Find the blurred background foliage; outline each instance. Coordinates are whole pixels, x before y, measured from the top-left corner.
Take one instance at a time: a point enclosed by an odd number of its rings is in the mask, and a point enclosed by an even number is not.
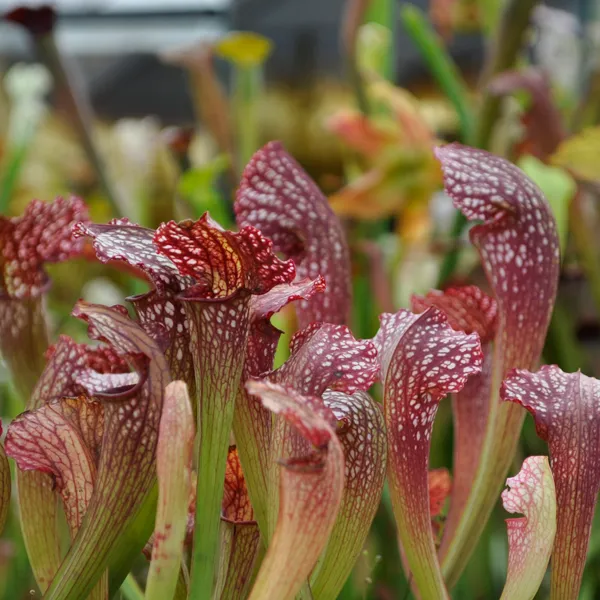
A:
[[[394,0],[145,0],[65,0],[56,3],[58,16],[52,28],[36,36],[9,22],[0,23],[0,213],[17,215],[31,198],[47,199],[73,193],[85,198],[97,222],[121,215],[150,227],[172,218],[198,217],[206,210],[226,227],[233,227],[232,198],[244,164],[262,143],[278,138],[316,180],[345,224],[353,255],[354,303],[352,327],[356,337],[371,337],[377,329],[377,314],[406,306],[411,294],[452,283],[486,283],[464,226],[441,189],[441,174],[431,150],[434,143],[455,140],[482,147],[515,160],[546,192],[559,224],[564,259],[560,290],[544,360],[600,376],[600,254],[598,201],[600,137],[600,2],[593,0],[536,3],[531,0],[440,0],[409,2]],[[143,291],[145,285],[96,262],[90,257],[48,269],[54,282],[48,301],[53,329],[84,339],[83,329],[68,315],[78,297],[107,304],[121,303],[126,295]],[[409,586],[403,574],[389,504],[385,496],[368,542],[341,597],[345,600],[409,598]],[[498,506],[453,597],[463,599],[498,598],[505,579],[507,547],[504,511]],[[0,599],[29,598],[34,586],[14,511],[0,544]],[[431,459],[432,467],[452,468],[452,424],[450,403],[444,402],[436,419]],[[600,598],[600,524],[594,527],[581,599]],[[0,365],[0,415],[5,425],[23,408]],[[513,473],[526,455],[546,453],[528,416]],[[294,313],[283,311],[276,324],[291,334]],[[133,577],[120,592],[126,598],[140,597]],[[142,558],[135,574],[142,579],[146,565]],[[15,3],[1,1],[0,11],[11,10]],[[287,348],[282,343],[277,360],[284,360]],[[538,596],[547,597],[547,583]]]

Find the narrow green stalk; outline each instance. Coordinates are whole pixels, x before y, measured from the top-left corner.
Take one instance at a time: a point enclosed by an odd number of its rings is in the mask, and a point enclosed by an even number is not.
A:
[[[132,574],[130,573],[126,578],[120,588],[120,591],[124,600],[144,600],[144,593]]]
[[[502,99],[488,90],[487,85],[494,76],[514,66],[522,46],[525,33],[528,27],[533,9],[538,4],[538,0],[508,0],[505,4],[487,64],[484,69],[481,84],[483,96],[478,116],[477,130],[475,137],[475,145],[480,148],[488,148],[494,126],[499,117]]]
[[[439,37],[421,10],[412,5],[403,5],[401,9],[401,18],[407,32],[420,51],[423,58],[446,96],[454,107],[459,119],[460,136],[463,142],[468,145],[473,145],[475,141],[475,129],[474,110],[469,97],[469,90],[457,67],[445,49]],[[457,268],[460,250],[458,244],[453,244],[451,250],[447,253],[441,266],[438,281],[438,287],[442,286],[451,276]],[[452,242],[456,242],[464,230],[467,222],[461,212],[457,211],[451,233]]]
[[[211,598],[214,583],[218,557],[221,506],[223,495],[223,487],[225,476],[227,452],[232,424],[237,386],[232,386],[233,393],[230,398],[210,397],[202,399],[202,409],[199,413],[198,429],[200,433],[200,442],[198,452],[198,464],[196,502],[196,521],[194,535],[194,544],[191,567],[190,600],[202,600]],[[207,411],[203,407],[209,403],[214,409]],[[215,407],[223,407],[223,410],[214,411]]]
[[[394,37],[396,26],[396,0],[371,0],[367,8],[365,22],[375,23],[384,27],[389,30],[391,35],[390,46],[390,51],[386,56],[381,72],[378,74],[389,81],[393,81],[395,68],[394,59],[395,54],[394,49]]]
[[[364,21],[365,14],[369,4],[369,0],[347,0],[344,11],[340,32],[340,42],[347,72],[358,108],[363,115],[368,116],[370,112],[369,100],[366,93],[365,84],[358,60],[358,36],[359,30]]]
[[[0,214],[6,215],[8,212],[10,201],[19,177],[20,172],[28,150],[28,144],[26,143],[10,149],[7,154],[7,158],[2,174],[0,184]]]
[[[459,120],[460,135],[463,142],[468,145],[473,145],[475,137],[474,109],[469,98],[469,90],[457,67],[445,49],[439,37],[421,10],[410,4],[405,4],[401,7],[400,16],[408,34],[419,50],[423,59],[429,68],[443,92],[456,110]]]
[[[586,197],[580,192],[575,197],[570,205],[569,220],[573,242],[575,245],[580,264],[585,274],[596,309],[600,314],[600,256],[597,250],[597,245],[595,239],[595,232],[591,231],[588,222],[589,220],[585,213],[583,203]]]
[[[197,485],[194,542],[191,564],[190,600],[205,600],[211,598],[216,580],[220,542],[220,522],[227,457],[236,399],[241,379],[249,326],[250,295],[243,293],[223,303],[217,303],[192,300],[184,304],[190,321],[191,335],[191,346],[194,350],[197,404],[197,434],[196,449]],[[220,325],[223,320],[223,315],[236,325],[227,331]]]
[[[572,313],[562,300],[557,299],[554,309],[552,319],[550,323],[546,345],[548,352],[545,351],[546,362],[550,364],[555,363],[559,365],[561,369],[567,372],[574,372],[580,369],[584,372],[589,373],[589,361],[587,356],[583,351],[577,340],[574,330],[574,321]]]
[[[241,172],[260,145],[258,126],[257,109],[263,86],[263,80],[262,67],[254,65],[238,65],[233,67],[233,105],[236,118],[237,140],[238,172]]]
[[[348,69],[349,77],[351,83],[358,108],[363,115],[368,116],[371,111],[367,95],[365,89],[363,78],[357,65],[355,60],[349,60],[347,68]]]

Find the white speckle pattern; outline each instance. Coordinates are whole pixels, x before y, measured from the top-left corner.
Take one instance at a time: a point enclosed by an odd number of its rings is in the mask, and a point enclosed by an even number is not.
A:
[[[260,397],[263,405],[273,413],[282,415],[304,437],[313,445],[318,448],[325,448],[334,434],[335,415],[323,402],[320,398],[311,396],[304,396],[292,388],[265,381],[257,381],[251,380],[246,383],[246,388],[250,394]]]
[[[123,262],[141,270],[148,276],[158,291],[163,294],[169,291],[174,293],[183,291],[194,283],[192,278],[180,274],[174,263],[165,256],[159,255],[153,243],[154,231],[130,222],[126,219],[118,219],[106,224],[92,224],[78,223],[74,228],[74,236],[87,236],[92,238],[94,249],[99,260],[106,262],[113,260]]]
[[[493,340],[497,330],[498,308],[496,301],[476,286],[465,286],[445,289],[444,291],[432,290],[422,297],[414,295],[411,299],[412,311],[420,313],[430,307],[436,307],[447,315],[450,325],[456,330],[468,333],[477,333],[482,343]]]
[[[388,442],[388,478],[391,488],[392,502],[400,536],[413,572],[427,573],[432,569],[439,570],[431,525],[428,479],[430,442],[433,424],[439,402],[447,394],[460,392],[469,377],[480,373],[483,356],[478,336],[456,331],[450,327],[446,315],[434,308],[430,308],[419,316],[402,309],[394,315],[388,314],[381,315],[381,328],[374,340],[380,352],[381,372],[384,383],[384,411]],[[419,587],[423,585],[423,581],[415,580]]]
[[[317,293],[323,293],[326,288],[326,283],[323,277],[319,276],[315,280],[305,279],[297,279],[290,283],[281,284],[274,287],[267,293],[259,296],[252,297],[251,311],[253,316],[253,320],[262,319],[268,319],[289,303],[293,301],[302,300],[307,300]]]
[[[308,299],[315,293],[322,291],[324,283],[320,277],[315,280],[297,280],[289,284],[277,285],[264,295],[251,297],[250,310],[251,325],[248,337],[245,360],[241,381],[245,382],[251,378],[258,377],[272,370],[276,351],[281,332],[270,323],[270,316],[279,310],[289,302],[302,298]],[[266,520],[261,508],[267,505],[268,491],[266,476],[270,464],[271,412],[265,409],[259,399],[249,395],[242,384],[236,402],[233,426],[236,441],[245,472],[259,515],[260,522],[264,524]]]
[[[190,350],[190,342],[189,321],[183,303],[170,295],[160,295],[156,289],[145,294],[130,298],[140,322],[146,331],[159,345],[164,352],[170,367],[171,375],[174,380],[182,380],[187,383],[190,396],[194,397],[196,387],[194,373],[193,356]]]
[[[154,231],[135,224],[124,218],[114,220],[107,224],[77,224],[74,229],[75,236],[87,236],[93,239],[93,246],[97,256],[102,262],[119,261],[141,270],[149,277],[155,289],[145,294],[129,298],[143,327],[161,346],[168,360],[173,378],[183,380],[187,383],[190,395],[194,395],[195,387],[192,358],[189,348],[189,332],[187,318],[182,304],[176,299],[176,295],[194,285],[193,278],[180,274],[174,263],[166,257],[159,254],[153,243]]]
[[[540,356],[556,294],[560,262],[558,237],[555,221],[547,201],[538,187],[511,163],[487,152],[453,144],[434,149],[442,165],[446,192],[450,195],[455,205],[468,219],[485,221],[471,229],[470,238],[480,252],[483,265],[498,303],[500,334],[504,371],[514,367],[532,368]]]
[[[158,228],[154,237],[154,242],[159,252],[169,258],[177,267],[182,274],[192,277],[195,281],[194,287],[188,291],[187,297],[210,299],[226,299],[241,290],[254,294],[264,294],[276,285],[293,282],[296,273],[293,261],[282,261],[273,253],[273,243],[253,227],[245,227],[236,233],[223,230],[206,214],[197,221],[168,222]]]
[[[337,435],[343,447],[345,462],[345,473],[344,494],[338,515],[324,555],[319,559],[319,567],[311,580],[311,590],[315,597],[337,598],[363,547],[381,498],[385,478],[387,453],[385,425],[381,409],[366,392],[360,391],[350,395],[340,392],[326,391],[323,396],[324,404],[332,410],[337,420]]]
[[[451,540],[462,514],[464,506],[470,494],[482,451],[490,405],[498,400],[491,393],[491,388],[493,353],[491,344],[497,332],[498,320],[497,304],[494,299],[475,286],[465,286],[442,291],[433,290],[423,297],[413,296],[412,307],[415,312],[421,312],[432,306],[442,310],[448,317],[449,323],[454,329],[468,333],[475,332],[481,338],[484,360],[481,372],[469,378],[462,390],[453,396],[452,403],[454,422],[454,445],[452,497],[449,511],[444,527],[444,540]]]
[[[314,321],[324,321],[334,323],[345,323],[349,316],[351,301],[350,259],[344,232],[340,222],[329,206],[326,198],[302,168],[283,148],[279,142],[270,142],[254,155],[244,171],[234,207],[239,227],[252,225],[273,241],[275,251],[280,252],[294,260],[299,276],[313,279],[322,274],[328,284],[325,293],[308,301],[302,301],[298,308],[299,326],[303,327]]]
[[[351,393],[355,391],[368,389],[374,382],[378,369],[376,347],[368,340],[355,340],[347,326],[326,323],[314,323],[295,334],[290,344],[291,357],[280,367],[268,377],[273,381],[291,386],[301,394],[317,396],[321,396],[326,389],[331,389]]]
[[[0,215],[0,294],[4,293],[10,297],[20,299],[38,297],[46,290],[49,283],[48,278],[43,269],[43,264],[62,262],[79,254],[83,246],[82,241],[73,239],[72,230],[74,223],[87,218],[87,210],[82,200],[74,196],[67,199],[59,197],[49,204],[35,199],[30,202],[22,216],[10,218]]]
[[[538,435],[548,443],[552,471],[556,488],[557,502],[557,530],[553,553],[552,588],[565,597],[576,598],[584,569],[591,527],[598,493],[600,489],[600,381],[578,373],[564,373],[555,365],[542,367],[536,374],[523,370],[512,370],[502,384],[501,399],[522,405],[533,415]]]

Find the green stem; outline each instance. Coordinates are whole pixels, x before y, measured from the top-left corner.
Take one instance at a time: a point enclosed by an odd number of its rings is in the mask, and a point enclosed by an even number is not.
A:
[[[233,90],[234,108],[237,122],[238,172],[241,173],[243,169],[260,145],[257,114],[257,107],[262,89],[262,68],[258,66],[247,66],[241,65],[233,67]]]
[[[483,97],[480,106],[475,130],[461,128],[461,136],[464,143],[485,149],[489,148],[494,126],[500,114],[501,98],[489,92],[487,85],[494,76],[514,66],[520,51],[524,35],[530,19],[531,12],[539,0],[508,0],[505,4],[500,22],[486,66],[483,72],[481,87],[483,91]],[[460,244],[453,243],[452,248],[445,258],[440,271],[438,286],[445,284],[454,272],[458,263],[460,251]],[[456,242],[466,227],[467,221],[462,214],[456,214],[452,232],[452,241]]]
[[[488,90],[487,86],[493,77],[513,67],[518,57],[526,30],[529,24],[532,11],[537,4],[539,0],[508,0],[505,4],[487,64],[484,69],[481,84],[483,96],[478,116],[477,128],[475,138],[475,146],[486,149],[489,145],[494,126],[500,114],[502,99]]]
[[[362,75],[355,60],[348,60],[348,64],[347,67],[356,102],[359,110],[364,116],[369,116],[371,112],[370,106]]]
[[[600,314],[600,258],[596,245],[594,232],[590,231],[589,220],[585,213],[585,208],[584,204],[585,198],[584,192],[581,192],[576,195],[571,204],[570,209],[570,227],[573,241],[575,245],[580,264],[586,276],[592,297],[598,313]]]
[[[546,356],[546,362],[558,364],[563,371],[568,372],[574,372],[580,369],[585,372],[589,373],[589,362],[588,358],[581,348],[574,333],[574,320],[572,314],[563,301],[557,298],[554,309],[548,332],[548,337],[546,343],[550,356]]]
[[[197,388],[197,430],[199,438],[196,445],[197,485],[194,542],[191,564],[190,600],[206,600],[212,597],[217,571],[220,540],[220,522],[227,457],[236,399],[242,374],[245,352],[239,349],[246,349],[249,324],[250,295],[243,293],[221,304],[191,300],[185,303],[185,309],[190,321],[191,341],[195,359],[195,373]],[[223,330],[222,314],[237,324],[233,330]]]
[[[473,116],[474,112],[472,104],[469,99],[469,90],[457,67],[445,49],[440,39],[421,10],[413,5],[405,4],[401,7],[400,16],[409,36],[418,48],[423,59],[429,68],[445,95],[452,104],[458,115],[461,138],[465,144],[472,145],[475,138],[475,125]]]
[[[467,219],[458,209],[455,214],[451,232],[451,247],[444,257],[438,276],[437,289],[442,288],[450,279],[456,270],[460,257],[459,239],[467,225]]]
[[[419,49],[422,56],[446,96],[454,107],[458,116],[461,141],[468,145],[473,145],[475,141],[475,121],[473,117],[474,111],[472,104],[469,98],[469,90],[461,75],[459,70],[446,51],[439,37],[433,29],[421,10],[412,5],[404,5],[401,9],[401,18],[408,34]],[[446,255],[441,266],[438,281],[438,287],[442,287],[454,273],[458,265],[460,249],[458,244],[453,243],[452,248]],[[457,211],[453,225],[451,235],[452,241],[456,242],[464,230],[467,222],[461,212]]]
[[[391,35],[390,46],[390,52],[388,53],[382,66],[382,71],[378,74],[389,81],[394,81],[394,35],[396,27],[396,0],[371,0],[366,11],[366,15],[365,22],[375,23],[384,27],[389,30]]]
[[[144,593],[132,574],[130,573],[126,578],[120,588],[120,591],[124,599],[125,600],[144,600]]]
[[[5,169],[3,169],[2,178],[0,182],[0,214],[6,215],[8,212],[10,201],[17,183],[22,166],[28,150],[30,139],[23,142],[18,146],[13,148],[8,151],[6,165]]]
[[[224,407],[224,410],[206,412],[204,409],[198,423],[200,438],[196,498],[196,522],[194,534],[194,545],[191,568],[190,600],[203,600],[212,596],[217,562],[221,507],[223,495],[223,484],[225,477],[227,450],[233,417],[235,397],[235,392],[230,399],[216,398],[204,398],[203,406],[209,403],[215,406]]]

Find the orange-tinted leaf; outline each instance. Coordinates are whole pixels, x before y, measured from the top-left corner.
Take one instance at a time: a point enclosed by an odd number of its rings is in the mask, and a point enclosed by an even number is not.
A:
[[[104,263],[123,262],[132,267],[143,271],[149,278],[154,288],[151,292],[128,298],[132,303],[142,325],[152,337],[156,338],[164,348],[173,379],[184,379],[192,396],[195,390],[195,381],[192,357],[189,351],[190,337],[189,327],[183,306],[175,296],[193,285],[195,281],[190,277],[180,274],[175,264],[168,258],[160,254],[153,243],[154,231],[137,225],[126,219],[116,219],[107,224],[88,224],[78,223],[74,229],[75,235],[92,237],[94,250],[98,259]]]
[[[428,476],[429,499],[430,507],[430,516],[433,518],[437,517],[442,511],[444,504],[452,491],[452,479],[447,469],[443,468],[430,470]]]
[[[397,142],[397,132],[391,129],[380,125],[361,113],[347,110],[336,114],[328,120],[327,126],[334,134],[338,136],[345,145],[371,160],[375,160],[389,145]]]

